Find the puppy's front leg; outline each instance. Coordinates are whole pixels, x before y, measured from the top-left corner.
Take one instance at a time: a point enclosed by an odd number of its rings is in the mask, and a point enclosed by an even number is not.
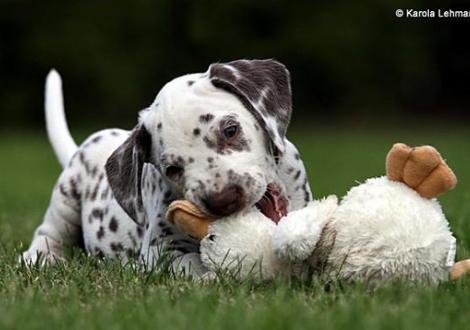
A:
[[[165,216],[169,205],[176,197],[172,195],[171,190],[167,187],[163,185],[159,185],[159,189],[153,189],[155,183],[159,181],[160,175],[153,165],[147,163],[143,166],[142,183],[142,199],[144,207],[144,223],[148,225],[143,240],[141,252],[141,257],[144,267],[148,270],[156,268],[160,270],[165,269],[170,269],[175,275],[187,275],[197,278],[201,277],[206,271],[200,258],[198,242],[181,233],[171,224],[166,221]]]
[[[169,225],[162,224],[156,228],[149,228],[144,237],[143,246],[141,252],[141,256],[145,269],[169,270],[176,275],[190,276],[194,278],[199,278],[205,274],[207,270],[202,263],[198,249],[197,243],[190,239],[180,234],[176,234],[176,229]]]
[[[203,265],[201,260],[197,241],[194,240],[182,234],[171,224],[165,220],[166,208],[162,198],[153,198],[154,204],[145,198],[144,199],[147,208],[146,213],[149,220],[149,226],[144,235],[141,252],[141,259],[146,270],[154,269],[163,270],[169,270],[176,275],[190,276],[194,278],[199,278],[208,271]]]

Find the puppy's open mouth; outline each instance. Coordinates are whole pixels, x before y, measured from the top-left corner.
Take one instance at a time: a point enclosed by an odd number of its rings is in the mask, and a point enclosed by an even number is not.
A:
[[[266,191],[263,196],[255,205],[263,214],[277,224],[281,218],[287,215],[287,209],[288,203],[286,198],[282,195],[281,190],[275,183],[269,183]]]

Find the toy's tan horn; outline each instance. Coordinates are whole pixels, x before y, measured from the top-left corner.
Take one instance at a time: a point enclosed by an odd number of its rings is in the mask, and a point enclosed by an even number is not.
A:
[[[201,240],[207,235],[210,223],[215,220],[201,211],[192,203],[186,200],[177,200],[171,203],[166,214],[166,220],[173,224],[182,232],[196,239]]]
[[[387,176],[390,180],[402,182],[416,191],[422,196],[426,198],[433,198],[445,192],[454,188],[457,182],[456,176],[450,168],[445,162],[437,150],[430,146],[423,146],[412,148],[405,144],[401,143],[395,143],[389,152],[386,159],[386,164]]]

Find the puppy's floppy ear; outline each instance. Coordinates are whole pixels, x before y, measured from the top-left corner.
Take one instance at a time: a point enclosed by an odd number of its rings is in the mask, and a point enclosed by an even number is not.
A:
[[[212,64],[209,68],[209,77],[214,86],[225,90],[236,95],[244,105],[254,116],[270,137],[279,153],[283,153],[285,148],[285,144],[284,140],[288,125],[290,121],[292,110],[291,97],[290,76],[288,71],[283,64],[273,60],[240,60],[227,63],[220,63]]]
[[[105,166],[106,171],[109,184],[117,201],[130,217],[139,224],[144,221],[143,216],[144,211],[143,207],[141,189],[141,183],[142,171],[144,163],[149,161],[151,144],[151,136],[143,124],[139,124],[134,129],[128,139],[119,147],[118,147],[108,159]]]

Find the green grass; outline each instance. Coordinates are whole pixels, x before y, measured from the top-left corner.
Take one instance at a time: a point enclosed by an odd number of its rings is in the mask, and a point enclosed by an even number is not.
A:
[[[365,291],[360,285],[333,286],[326,290],[321,283],[285,283],[277,282],[256,285],[229,280],[209,285],[172,277],[165,273],[144,274],[116,264],[100,264],[93,260],[78,256],[66,264],[44,269],[28,269],[16,264],[17,255],[29,244],[34,230],[41,220],[60,169],[43,133],[0,133],[0,329],[43,329],[47,328],[90,329],[362,329],[447,329],[456,327],[467,328],[470,321],[470,276],[455,283],[446,283],[436,288],[395,283],[373,293]],[[317,198],[332,193],[343,195],[349,187],[369,177],[384,174],[384,158],[392,143],[399,141],[415,144],[431,144],[437,147],[457,174],[459,181],[457,188],[442,197],[440,201],[458,239],[458,259],[470,257],[470,160],[469,136],[466,130],[437,129],[417,131],[355,131],[325,129],[292,133],[291,138],[298,146],[307,165],[312,187]]]

